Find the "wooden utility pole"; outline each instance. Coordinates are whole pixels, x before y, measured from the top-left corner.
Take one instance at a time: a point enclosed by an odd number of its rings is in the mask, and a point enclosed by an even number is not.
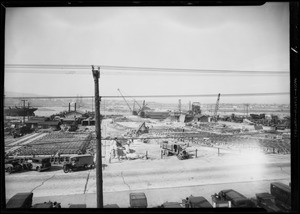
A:
[[[92,67],[92,71],[95,85],[95,108],[96,130],[96,183],[97,203],[97,208],[103,208],[103,190],[102,169],[102,158],[101,139],[101,129],[100,108],[100,102],[101,100],[99,96],[99,83],[100,71],[100,67],[98,67],[98,70],[95,70],[93,65]]]

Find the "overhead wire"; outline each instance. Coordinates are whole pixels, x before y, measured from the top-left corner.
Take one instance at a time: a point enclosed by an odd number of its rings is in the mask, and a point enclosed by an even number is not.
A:
[[[129,95],[123,97],[128,98],[157,98],[176,97],[214,97],[218,95],[216,94],[187,94],[183,95],[175,94],[173,95]],[[72,99],[76,98],[81,99],[90,99],[95,97],[93,96],[17,96],[5,96],[4,94],[4,98],[15,99]],[[242,93],[236,94],[238,93],[232,94],[222,94],[221,93],[222,97],[227,97],[248,96],[265,96],[284,95],[288,95],[291,93],[287,92],[275,92],[273,93]],[[119,99],[123,98],[121,96],[107,95],[100,95],[100,98],[103,99],[119,98]]]
[[[142,74],[141,72],[149,72],[170,73],[199,74],[210,75],[214,74],[229,75],[287,75],[290,73],[287,71],[257,71],[243,70],[239,70],[231,69],[233,70],[219,69],[203,69],[181,68],[169,68],[147,67],[120,66],[98,65],[94,67],[100,67],[100,71],[106,70],[115,71],[127,71],[122,73],[138,71]],[[47,69],[51,70],[55,69],[66,70],[71,69],[82,70],[86,70],[91,69],[91,65],[73,65],[51,64],[6,64],[4,68],[11,69]],[[31,73],[39,73],[44,74],[48,72],[32,71],[34,70],[26,71],[23,70],[22,72]],[[67,74],[73,74],[77,71],[69,71],[63,73]],[[82,74],[86,74],[90,75],[89,71],[85,73],[79,72]],[[19,71],[7,71],[15,73]]]

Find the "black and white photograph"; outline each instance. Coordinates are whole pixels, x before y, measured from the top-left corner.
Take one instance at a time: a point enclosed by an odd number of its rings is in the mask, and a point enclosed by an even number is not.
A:
[[[3,121],[3,162],[5,209],[18,208],[26,209],[43,208],[94,208],[115,209],[120,208],[197,209],[201,212],[210,209],[232,211],[236,208],[266,212],[292,212],[291,127],[291,51],[298,52],[290,47],[290,2],[266,2],[258,5],[196,6],[137,6],[35,7],[5,7]]]

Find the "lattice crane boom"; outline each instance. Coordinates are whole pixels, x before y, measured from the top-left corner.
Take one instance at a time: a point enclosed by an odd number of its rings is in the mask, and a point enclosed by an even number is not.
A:
[[[213,117],[214,121],[217,121],[217,113],[219,109],[219,104],[220,96],[220,92],[218,95],[217,101],[215,106],[214,115]]]
[[[132,112],[132,110],[130,106],[125,98],[121,92],[120,89],[117,89],[126,103],[131,112]]]

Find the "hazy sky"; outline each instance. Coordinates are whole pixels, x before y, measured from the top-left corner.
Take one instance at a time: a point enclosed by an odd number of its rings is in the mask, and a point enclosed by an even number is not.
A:
[[[289,7],[288,2],[282,3],[268,3],[262,6],[240,7],[116,7],[52,8],[7,8],[6,15],[5,48],[5,64],[52,64],[75,65],[95,65],[174,68],[261,71],[289,71]],[[117,88],[120,88],[124,95],[175,94],[261,93],[282,92],[289,92],[290,75],[254,76],[177,74],[161,74],[149,72],[145,74],[122,71],[103,70],[100,80],[100,95],[119,95]],[[76,74],[57,74],[66,70],[55,70],[52,74],[45,70],[37,70],[41,73],[26,73],[22,70],[18,73],[13,73],[7,69],[5,75],[5,90],[9,91],[54,96],[94,95],[93,81],[91,70],[82,70]],[[223,102],[260,103],[289,103],[289,96],[268,96],[264,97],[224,97]],[[188,100],[203,102],[215,102],[216,98],[191,98]]]

